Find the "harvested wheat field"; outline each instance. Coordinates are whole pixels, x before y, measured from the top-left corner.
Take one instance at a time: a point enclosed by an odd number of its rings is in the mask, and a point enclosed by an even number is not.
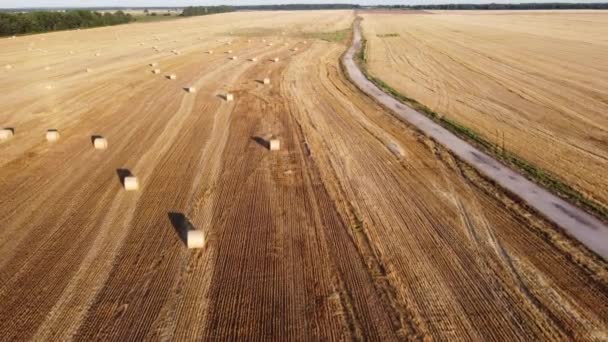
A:
[[[0,63],[15,66],[0,72],[0,127],[15,129],[0,145],[0,340],[210,340],[214,339],[289,340],[396,340],[416,338],[487,340],[604,339],[608,337],[608,266],[605,261],[512,199],[429,139],[398,120],[361,93],[345,77],[338,62],[348,43],[341,39],[355,17],[351,11],[304,12],[233,13],[167,22],[57,33],[0,40]],[[62,137],[50,144],[43,134],[55,128]],[[195,241],[187,241],[193,230],[202,231]],[[240,58],[231,61],[225,53],[229,49]],[[106,143],[98,150],[93,144],[102,137]],[[270,151],[270,140],[277,140],[279,149]],[[126,179],[135,181],[128,192]],[[158,66],[163,75],[151,73]]]
[[[402,94],[418,101],[440,114],[474,130],[486,139],[536,165],[552,173],[581,192],[608,207],[608,130],[608,11],[452,11],[448,12],[395,14],[363,14],[363,29],[368,42],[366,54],[369,71]]]

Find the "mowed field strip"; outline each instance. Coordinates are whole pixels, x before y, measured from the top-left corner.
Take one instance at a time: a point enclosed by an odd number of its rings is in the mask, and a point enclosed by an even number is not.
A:
[[[608,62],[608,11],[451,11],[401,14],[362,14],[364,34],[367,40],[367,65],[371,73],[405,96],[416,100],[442,115],[472,129],[491,142],[554,174],[560,179],[608,207]]]
[[[407,338],[470,339],[606,339],[608,328],[608,263],[517,203],[430,140],[392,116],[359,91],[345,77],[338,62],[348,43],[315,39],[337,37],[350,28],[355,13],[349,11],[244,12],[173,21],[39,35],[0,40],[0,127],[14,128],[14,136],[0,145],[0,340],[190,340],[234,338],[264,340],[400,340]],[[204,249],[187,249],[178,226],[186,220],[207,235]],[[138,177],[139,191],[125,191],[120,179],[127,171]],[[99,135],[107,139],[106,150],[94,149],[91,137]],[[60,139],[50,144],[44,137],[48,129],[58,129]],[[269,140],[279,139],[280,150],[269,151]],[[234,101],[225,101],[226,93],[234,94]]]

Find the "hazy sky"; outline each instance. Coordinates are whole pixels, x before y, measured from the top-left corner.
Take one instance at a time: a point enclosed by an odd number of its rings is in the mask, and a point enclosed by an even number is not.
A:
[[[188,0],[17,0],[0,0],[0,8],[44,7],[88,7],[135,6],[139,7],[152,6],[175,6],[179,7],[193,5],[247,5],[270,4],[303,3],[356,3],[364,5],[371,4],[425,4],[448,3],[492,3],[553,2],[604,2],[607,0],[590,0],[586,1],[566,0],[515,0],[517,1],[499,0],[349,0],[336,0],[328,1],[318,0],[314,1],[306,0],[242,0],[238,1]]]

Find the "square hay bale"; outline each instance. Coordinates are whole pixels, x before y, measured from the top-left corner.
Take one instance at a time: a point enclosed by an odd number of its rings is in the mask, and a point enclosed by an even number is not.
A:
[[[158,63],[156,62],[151,63],[149,65],[150,67],[154,67],[158,66]]]
[[[269,143],[269,149],[272,151],[276,151],[280,150],[280,141],[277,139],[271,139]]]
[[[232,50],[228,50],[227,52],[226,50],[226,54],[231,54],[232,52]]]
[[[196,92],[196,88],[194,87],[188,87],[186,88],[187,92],[191,93],[195,93]]]
[[[98,150],[106,150],[108,147],[108,143],[106,138],[100,137],[95,137],[94,140],[94,148]]]
[[[239,58],[236,56],[232,56],[231,58],[232,60],[236,60]]]
[[[91,73],[93,70],[91,68],[87,68],[86,71],[87,73]]]
[[[263,80],[263,84],[270,84],[270,79],[268,78],[264,78]]]
[[[0,141],[4,141],[9,139],[13,137],[14,133],[12,129],[3,128],[5,129],[0,129]]]
[[[187,245],[188,249],[192,249],[203,248],[205,243],[205,236],[203,232],[199,230],[189,230],[187,233]]]
[[[225,44],[229,45],[232,45],[232,42],[228,42]]]
[[[139,189],[139,183],[137,177],[133,176],[128,176],[124,178],[124,187],[126,191],[135,191]]]
[[[152,72],[155,74],[160,74],[161,72],[161,70],[159,69],[154,69]]]
[[[208,54],[213,54],[213,51],[212,50],[208,50],[207,53]]]
[[[178,77],[174,74],[171,74],[166,77],[170,80],[176,80],[177,78]]]
[[[254,57],[250,59],[250,61],[255,62],[258,60],[256,59],[258,58]]]
[[[227,93],[225,96],[226,101],[229,102],[233,101],[234,99],[234,95],[230,93]]]
[[[272,44],[274,43],[268,43],[267,46],[269,46],[269,47],[274,45]]]
[[[46,140],[49,142],[54,142],[58,140],[59,140],[60,136],[59,132],[55,129],[51,129],[47,131],[46,136]]]
[[[54,86],[52,85],[47,85],[46,84],[45,89],[50,90],[54,89]]]
[[[299,48],[295,47],[291,50],[294,51],[298,51],[298,49]]]
[[[275,62],[279,62],[279,58],[277,57],[276,57],[272,60]]]

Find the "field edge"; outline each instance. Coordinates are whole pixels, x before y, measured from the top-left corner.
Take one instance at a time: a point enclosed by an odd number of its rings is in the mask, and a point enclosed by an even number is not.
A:
[[[414,99],[402,94],[379,78],[371,74],[367,67],[366,48],[366,40],[364,31],[361,27],[361,48],[355,55],[354,61],[365,77],[383,91],[404,104],[420,112],[452,133],[463,139],[499,161],[517,171],[528,179],[545,188],[554,194],[583,209],[602,221],[608,223],[608,207],[584,194],[577,189],[563,181],[549,171],[537,166],[499,145],[491,142],[472,129],[440,114]],[[361,22],[363,17],[357,17],[353,23],[353,27]]]

